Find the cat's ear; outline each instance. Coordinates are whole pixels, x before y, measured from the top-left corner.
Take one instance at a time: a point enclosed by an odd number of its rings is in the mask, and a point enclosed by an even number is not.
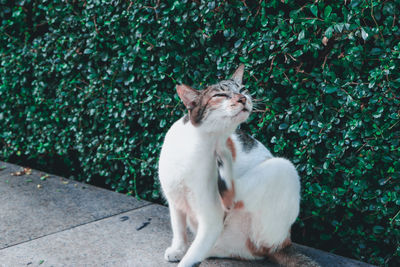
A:
[[[188,110],[192,110],[196,105],[197,103],[198,97],[200,94],[200,92],[184,84],[180,85],[177,85],[176,88],[178,94],[180,98],[183,102],[185,106]]]
[[[241,64],[234,73],[231,78],[232,79],[237,82],[237,83],[242,84],[243,77],[244,71],[244,64]]]

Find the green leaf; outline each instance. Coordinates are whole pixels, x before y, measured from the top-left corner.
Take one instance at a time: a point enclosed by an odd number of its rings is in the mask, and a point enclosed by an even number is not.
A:
[[[317,6],[313,4],[313,5],[310,6],[310,10],[315,17],[318,17],[318,7]]]
[[[93,52],[93,50],[88,48],[87,47],[84,51],[84,54],[92,54]]]
[[[284,130],[288,128],[288,125],[285,123],[283,123],[279,125],[279,130]]]
[[[341,33],[343,31],[344,27],[344,23],[336,23],[334,26],[335,31],[339,33]]]
[[[327,94],[331,94],[337,91],[338,89],[338,87],[330,85],[326,85],[324,89],[323,88],[324,92],[326,92]]]
[[[328,5],[328,6],[325,7],[324,12],[324,17],[325,19],[329,17],[332,11],[332,7]]]
[[[234,47],[237,48],[239,47],[242,42],[242,39],[237,40],[234,44]]]
[[[324,34],[329,40],[332,36],[333,32],[333,26],[331,26],[327,28]]]
[[[303,29],[299,34],[298,36],[298,40],[300,40],[304,39],[305,35],[305,33]]]
[[[368,37],[368,33],[363,29],[365,28],[361,28],[361,37],[365,40],[367,40]]]

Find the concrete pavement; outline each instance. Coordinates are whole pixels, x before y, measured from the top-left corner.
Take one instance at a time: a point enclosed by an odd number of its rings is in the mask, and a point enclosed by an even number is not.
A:
[[[176,263],[167,263],[163,258],[164,251],[169,245],[171,238],[171,234],[168,209],[163,206],[144,201],[139,201],[132,197],[46,173],[28,169],[24,171],[22,167],[0,161],[0,266],[5,267],[32,266],[108,266],[147,267],[176,266]],[[313,258],[323,266],[372,266],[367,264],[311,248],[297,245],[298,249]],[[276,266],[266,260],[251,262],[223,259],[212,259],[202,262],[201,266]]]

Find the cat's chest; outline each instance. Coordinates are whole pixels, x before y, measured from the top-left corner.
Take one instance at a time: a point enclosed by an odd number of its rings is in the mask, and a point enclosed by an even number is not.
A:
[[[213,156],[214,154],[213,142],[206,137],[200,135],[192,125],[188,123],[185,124],[181,119],[175,123],[170,129],[167,134],[163,146],[162,153],[165,152],[164,155],[173,159],[178,159],[187,163],[190,161],[194,161],[198,163],[206,162],[206,159]]]
[[[196,135],[191,128],[181,122],[177,122],[167,133],[161,152],[159,164],[159,171],[165,174],[169,183],[180,184],[184,182],[186,186],[192,187],[192,183],[200,183],[200,181],[206,182],[209,179],[216,178],[217,172],[216,168],[215,149],[213,149],[212,144]]]

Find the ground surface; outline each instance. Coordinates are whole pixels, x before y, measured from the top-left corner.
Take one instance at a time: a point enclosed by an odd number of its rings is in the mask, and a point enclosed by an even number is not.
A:
[[[35,266],[119,266],[147,267],[176,266],[176,264],[165,262],[163,258],[164,249],[168,247],[171,237],[168,209],[159,205],[137,200],[132,197],[73,181],[57,176],[29,169],[24,172],[22,167],[0,161],[0,267]],[[349,259],[308,247],[298,246],[299,249],[316,260],[323,266],[372,266],[367,264]],[[214,259],[203,262],[200,266],[275,266],[267,261],[251,262],[228,260]]]

